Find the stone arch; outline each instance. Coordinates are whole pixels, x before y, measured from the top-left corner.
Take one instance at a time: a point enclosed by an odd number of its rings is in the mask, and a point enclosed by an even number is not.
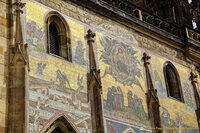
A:
[[[75,124],[73,122],[64,112],[61,112],[57,114],[51,118],[50,119],[44,126],[41,130],[40,133],[58,133],[56,132],[63,133],[79,133],[79,131]]]
[[[68,60],[68,61],[72,61],[72,57],[71,42],[71,35],[70,28],[64,17],[62,15],[55,11],[51,11],[46,15],[45,20],[46,38],[46,47],[47,53],[51,53],[50,46],[50,39],[49,34],[50,36],[50,32],[49,28],[52,23],[56,28],[58,32],[58,36],[59,40],[58,39],[59,50],[59,54],[56,55],[64,58]],[[54,54],[53,52],[52,54]]]

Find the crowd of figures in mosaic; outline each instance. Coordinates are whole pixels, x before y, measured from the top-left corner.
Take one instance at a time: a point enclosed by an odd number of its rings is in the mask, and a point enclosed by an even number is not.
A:
[[[162,107],[161,106],[162,110],[161,114],[162,128],[158,128],[161,130],[165,133],[175,133],[173,132],[180,133],[198,133],[198,129],[185,125],[183,121],[182,122],[182,117],[181,115],[177,113],[176,116],[175,120],[171,119],[170,114],[166,108]],[[139,125],[129,122],[125,122],[121,120],[113,120],[112,118],[108,118],[107,120],[106,118],[106,125],[107,133],[145,133],[152,132],[152,130],[156,130],[155,129],[147,127],[141,126],[137,126]]]
[[[41,14],[40,17],[41,22],[39,23],[33,20],[27,20],[25,25],[26,33],[26,41],[29,45],[30,54],[36,61],[31,61],[31,67],[34,66],[35,70],[30,74],[29,83],[29,107],[30,133],[39,133],[40,131],[50,119],[60,112],[62,112],[71,119],[73,123],[77,126],[81,133],[91,133],[91,112],[87,89],[88,89],[86,76],[88,71],[88,58],[89,54],[86,45],[85,30],[87,26],[68,17],[66,19],[69,23],[70,29],[73,34],[71,40],[72,44],[72,62],[63,61],[46,53],[45,34],[44,23],[43,21],[46,14]],[[147,133],[151,132],[151,124],[149,120],[146,103],[146,80],[141,54],[142,56],[143,50],[137,47],[138,43],[135,37],[140,38],[140,43],[154,43],[153,40],[149,41],[146,37],[118,26],[106,23],[102,23],[96,29],[96,36],[94,46],[94,51],[97,58],[97,65],[101,71],[102,88],[103,96],[103,107],[105,132],[110,133]],[[172,113],[166,108],[161,105],[160,110],[162,128],[166,133],[177,132],[182,128],[188,129],[180,131],[184,133],[192,133],[197,132],[196,127],[187,126],[184,122],[183,114],[179,112],[175,114],[175,119],[172,119]],[[159,99],[160,101],[168,99],[164,77],[160,74],[163,72],[156,68],[151,68],[152,63],[150,63],[150,67],[153,80],[154,88],[158,90]],[[194,111],[195,106],[191,87],[188,82],[183,82],[182,87],[184,96],[185,104]],[[31,8],[31,10],[36,10],[32,2],[27,2],[27,8]],[[156,59],[150,61],[159,61],[161,57],[157,56]],[[169,128],[180,128],[173,131]],[[163,64],[155,66],[161,68]],[[61,62],[58,65],[52,62]],[[45,8],[40,5],[40,9]],[[109,79],[109,81],[104,81],[105,79]],[[79,30],[83,28],[83,32]],[[70,67],[66,66],[70,63]],[[85,79],[86,83],[82,83]],[[64,66],[62,69],[60,65]]]
[[[149,133],[152,131],[144,129],[144,127],[142,126],[138,127],[137,125],[132,125],[131,123],[127,124],[127,122],[123,124],[116,121],[110,120],[106,120],[106,123],[107,133]]]
[[[140,119],[138,120],[144,121],[148,121],[148,119],[147,114],[144,109],[143,102],[142,98],[139,98],[137,94],[133,94],[131,90],[128,90],[127,97],[125,97],[127,99],[124,99],[124,95],[123,94],[121,89],[118,85],[117,87],[113,86],[111,87],[109,87],[107,93],[107,98],[108,99],[104,100],[106,104],[105,107],[106,110],[108,110],[108,113],[114,113],[112,112],[117,111],[116,114],[119,110],[122,113],[126,111],[126,112],[131,114]],[[124,104],[124,100],[126,100],[128,101],[128,106],[125,106]],[[129,118],[130,120],[130,117]]]
[[[173,120],[171,117],[169,112],[166,108],[162,107],[161,106],[161,110],[164,110],[161,113],[161,119],[163,132],[169,133],[172,132],[190,133],[197,133],[198,131],[199,130],[195,128],[184,124],[183,120],[181,115],[177,113],[175,114],[176,118]]]
[[[31,55],[36,56],[38,55],[36,54],[44,54],[45,52],[44,39],[44,35],[45,35],[43,31],[43,28],[38,26],[36,22],[34,21],[29,21],[31,22],[27,22],[26,25],[26,33],[27,33],[26,37],[26,41],[29,45],[29,50]]]
[[[67,116],[70,117],[73,122],[78,128],[82,133],[87,133],[91,132],[91,128],[90,123],[91,120],[89,110],[89,106],[87,102],[87,97],[85,84],[84,86],[82,82],[83,81],[83,77],[79,75],[77,75],[77,84],[78,88],[72,89],[70,85],[70,82],[65,73],[60,71],[61,70],[57,70],[56,72],[57,78],[50,81],[46,81],[44,80],[31,77],[30,82],[30,115],[30,132],[33,133],[37,133],[41,130],[45,123],[45,122],[49,120],[52,116],[61,111],[64,111]],[[56,82],[60,82],[57,85]]]

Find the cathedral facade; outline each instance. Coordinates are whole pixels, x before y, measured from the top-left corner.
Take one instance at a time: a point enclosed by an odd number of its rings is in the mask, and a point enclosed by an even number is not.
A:
[[[200,10],[200,2],[197,0],[188,1],[184,0],[170,0],[168,1],[160,0],[59,0],[0,0],[0,74],[0,133],[122,133],[198,133],[200,124]]]

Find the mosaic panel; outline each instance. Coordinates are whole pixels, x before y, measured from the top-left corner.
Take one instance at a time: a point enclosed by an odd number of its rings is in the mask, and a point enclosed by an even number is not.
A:
[[[73,63],[67,61],[63,59],[46,53],[45,46],[45,39],[44,20],[45,16],[50,9],[47,8],[40,5],[35,2],[27,1],[26,8],[26,33],[26,41],[30,46],[29,50],[31,55],[30,58],[30,64],[29,91],[29,121],[30,133],[37,133],[49,123],[53,117],[56,117],[56,114],[62,113],[68,117],[74,123],[81,133],[91,133],[91,124],[90,105],[88,101],[87,82],[87,68],[81,66],[87,66],[86,53],[86,48],[84,35],[85,27],[83,24],[74,21],[68,18],[66,20],[70,28],[71,37],[72,53],[73,54],[72,61]]]
[[[96,32],[96,37],[97,43],[96,43],[98,59],[99,66],[101,70],[101,75],[103,87],[103,98],[104,112],[106,115],[110,115],[115,118],[119,117],[127,120],[131,120],[137,122],[140,126],[140,124],[144,124],[150,126],[147,113],[146,98],[145,94],[146,90],[144,79],[144,73],[142,64],[141,59],[141,53],[140,49],[133,44],[125,43],[120,40],[108,35],[107,36],[99,32]]]
[[[148,129],[147,129],[142,126],[139,126],[135,125],[132,123],[127,122],[123,121],[115,120],[109,117],[107,117],[106,122],[106,128],[107,133],[149,133],[152,131]]]
[[[72,63],[62,59],[46,54],[45,45],[44,19],[46,14],[50,9],[34,2],[26,1],[26,17],[25,30],[27,34],[26,39],[30,46],[30,64],[31,70],[30,74],[29,89],[30,104],[29,113],[30,122],[29,124],[31,133],[38,133],[45,123],[56,114],[62,111],[71,118],[81,133],[87,133],[91,132],[91,119],[87,93],[87,67],[88,65],[86,40],[85,39],[85,25],[71,18],[64,16],[70,28],[71,35],[72,55]],[[97,28],[94,49],[97,56],[97,66],[101,69],[101,74],[103,90],[103,105],[106,131],[109,133],[118,133],[151,132],[152,128],[148,116],[145,93],[147,93],[144,70],[142,59],[142,54],[144,50],[138,48],[138,43],[130,31],[115,25],[104,23]],[[196,132],[198,126],[196,121],[194,97],[192,87],[189,78],[189,69],[172,62],[176,67],[180,77],[185,103],[180,102],[168,97],[163,72],[163,65],[166,59],[150,53],[152,58],[150,67],[154,86],[158,91],[158,96],[160,100],[161,107],[160,109],[164,132]]]
[[[169,116],[170,113],[170,119],[176,120],[177,117],[181,116],[181,122],[184,122],[184,125],[190,126],[194,128],[196,128],[198,127],[196,119],[194,104],[194,96],[191,84],[189,78],[190,75],[188,74],[190,73],[189,69],[184,67],[185,66],[177,65],[176,63],[172,62],[173,66],[174,65],[178,72],[180,78],[181,84],[181,88],[183,93],[184,101],[185,102],[181,102],[175,99],[168,97],[166,87],[163,69],[164,63],[169,60],[166,59],[153,54],[151,54],[151,70],[155,88],[156,89],[158,90],[158,94],[161,105],[161,109],[160,110],[165,113],[163,113],[161,114],[162,120],[162,124],[166,126],[166,121],[163,121],[163,114],[165,117],[165,115]],[[178,128],[177,125],[173,124],[169,121],[167,122],[173,125],[169,125],[170,128]],[[189,119],[190,121],[187,120]],[[185,129],[180,129],[183,130]]]

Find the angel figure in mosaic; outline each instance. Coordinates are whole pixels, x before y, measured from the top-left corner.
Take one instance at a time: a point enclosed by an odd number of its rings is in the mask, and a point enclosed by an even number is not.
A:
[[[83,84],[83,77],[80,77],[80,75],[78,75],[77,80],[77,84],[78,88],[77,89],[75,92],[75,97],[76,105],[79,110],[81,110],[82,105],[81,98],[81,92],[80,94],[81,90],[85,91],[85,86]]]
[[[61,89],[65,89],[66,87],[66,81],[69,87],[70,89],[71,87],[69,81],[65,73],[60,71],[61,70],[57,70],[56,73],[57,74],[56,81],[59,80],[60,84],[59,86]]]
[[[46,66],[45,62],[44,64],[42,63],[38,63],[37,65],[37,69],[35,73],[36,75],[36,76],[44,78],[45,76],[44,77],[43,72]]]

